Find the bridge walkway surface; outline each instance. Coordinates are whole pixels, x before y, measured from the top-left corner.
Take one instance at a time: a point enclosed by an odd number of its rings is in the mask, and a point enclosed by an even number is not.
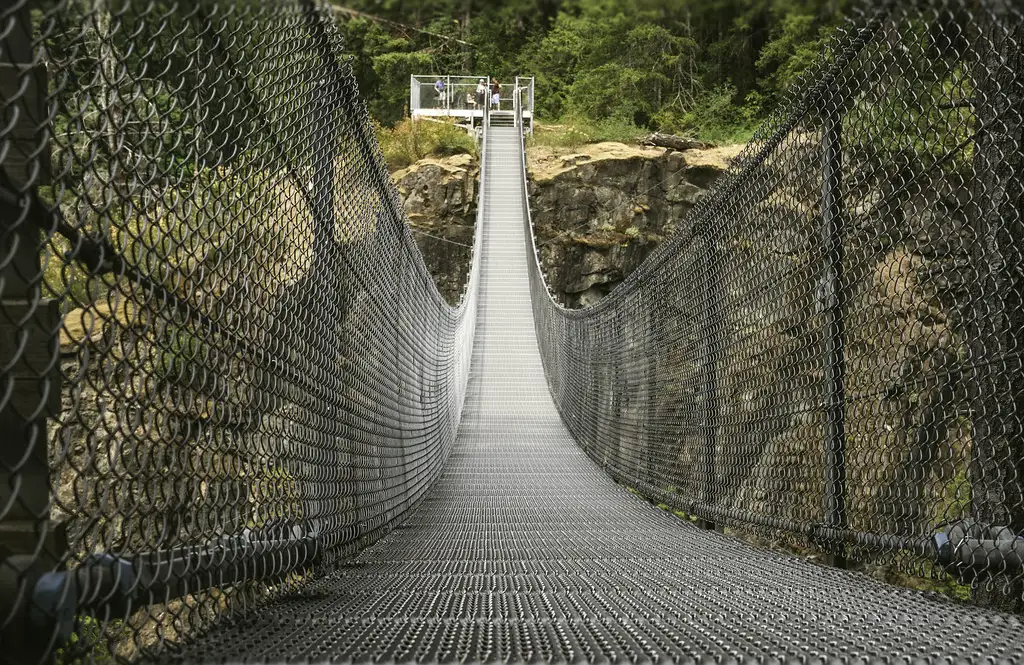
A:
[[[524,239],[521,139],[518,128],[492,127],[485,155],[485,214],[478,330],[464,415],[457,441],[438,482],[403,524],[337,572],[209,633],[186,647],[187,661],[302,660],[461,662],[666,662],[708,658],[788,658],[858,661],[879,657],[1022,660],[1021,641],[1006,642],[1005,636],[1020,630],[1019,619],[888,585],[863,575],[752,547],[726,535],[701,529],[654,507],[615,483],[576,445],[561,420],[547,388],[535,334],[528,279],[530,252]]]

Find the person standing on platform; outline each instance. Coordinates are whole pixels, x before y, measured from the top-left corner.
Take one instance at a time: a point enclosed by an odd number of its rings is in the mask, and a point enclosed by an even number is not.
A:
[[[488,90],[485,79],[480,79],[476,89],[476,105],[479,109],[483,110],[486,104],[487,104]]]
[[[494,108],[500,110],[501,90],[501,85],[497,78],[493,78],[491,88],[492,97],[491,98],[491,103]]]
[[[435,90],[437,94],[438,102],[438,108],[445,108],[445,82],[440,78],[438,78],[434,86]]]

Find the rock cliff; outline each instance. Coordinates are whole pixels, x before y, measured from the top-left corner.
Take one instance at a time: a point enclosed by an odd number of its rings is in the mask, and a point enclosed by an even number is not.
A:
[[[425,159],[393,174],[413,231],[426,263],[442,294],[453,304],[461,299],[472,257],[479,165],[477,158],[463,154],[439,159]]]
[[[537,147],[528,153],[531,207],[539,252],[548,283],[557,298],[568,307],[586,307],[599,301],[636,268],[665,237],[673,234],[677,225],[736,156],[742,146],[680,152],[658,148],[640,148],[617,143],[588,144],[574,153]]]
[[[571,307],[589,306],[601,299],[638,266],[698,200],[739,151],[739,146],[679,152],[656,148],[639,148],[617,143],[587,145],[576,151],[532,147],[528,154],[531,204],[543,268],[552,290],[561,302]],[[470,155],[423,160],[393,175],[424,257],[442,292],[451,303],[460,299],[471,258],[479,165]]]

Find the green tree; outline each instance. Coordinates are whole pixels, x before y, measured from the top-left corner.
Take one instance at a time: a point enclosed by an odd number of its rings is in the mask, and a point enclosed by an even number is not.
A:
[[[538,115],[554,120],[568,115],[589,123],[612,119],[652,129],[678,130],[721,136],[745,132],[769,110],[820,52],[849,0],[697,0],[499,0],[485,3],[480,0],[355,0],[347,5],[374,18],[338,12],[358,79],[375,118],[389,126],[404,116],[409,73],[486,74],[507,80],[516,75],[536,76]]]

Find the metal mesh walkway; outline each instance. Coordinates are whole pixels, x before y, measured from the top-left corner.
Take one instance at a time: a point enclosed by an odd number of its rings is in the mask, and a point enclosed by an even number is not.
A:
[[[455,447],[440,479],[406,523],[337,572],[214,633],[186,651],[188,661],[287,659],[422,662],[675,662],[708,658],[801,658],[855,662],[883,657],[913,659],[924,654],[970,660],[1016,661],[1024,657],[1020,620],[882,584],[871,578],[756,549],[718,533],[705,531],[655,508],[615,483],[579,449],[562,423],[547,389],[534,331],[527,272],[529,256],[524,239],[519,129],[492,127],[486,162],[479,326],[463,420]]]

